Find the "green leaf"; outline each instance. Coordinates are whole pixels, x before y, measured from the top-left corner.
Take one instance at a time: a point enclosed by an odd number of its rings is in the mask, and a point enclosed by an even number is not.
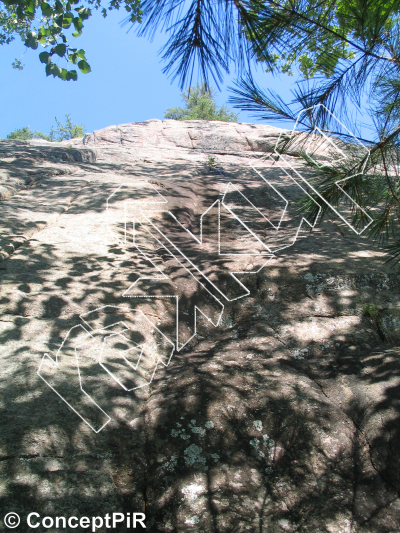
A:
[[[64,67],[61,71],[60,76],[61,79],[65,81],[66,79],[67,81],[68,72]]]
[[[54,23],[51,27],[51,33],[52,35],[56,35],[60,33],[62,30],[62,29],[59,25],[55,24]]]
[[[25,12],[30,14],[34,14],[35,12],[35,2],[34,0],[30,0],[26,3],[25,8]]]
[[[77,62],[78,58],[76,53],[73,53],[68,56],[69,61],[73,63],[75,65]]]
[[[75,8],[75,11],[77,11],[81,20],[85,20],[89,18],[91,15],[91,10],[82,6],[78,8]]]
[[[82,59],[85,60],[86,60],[85,54],[85,50],[81,49],[80,48],[77,52],[77,56]]]
[[[55,77],[60,77],[61,72],[61,68],[57,65],[54,63],[50,63],[48,64],[47,64],[45,69],[47,77],[48,76],[52,74]]]
[[[42,11],[43,16],[48,17],[52,15],[53,14],[53,10],[51,6],[47,3],[46,2],[42,2],[40,6]]]
[[[62,57],[65,55],[66,49],[66,45],[61,43],[54,48],[54,52],[59,56]]]
[[[83,28],[83,24],[82,20],[78,17],[76,17],[73,19],[73,23],[75,28],[77,32],[81,33],[81,29]]]
[[[56,0],[55,5],[55,12],[59,14],[63,13],[64,9],[63,4],[58,0]]]
[[[24,66],[21,62],[21,61],[17,59],[16,58],[12,64],[12,66],[14,69],[23,70]]]
[[[43,52],[39,54],[39,58],[42,64],[43,63],[48,64],[50,62],[51,54],[47,52]]]
[[[65,13],[64,16],[62,24],[63,29],[64,28],[68,28],[71,26],[73,19],[73,17],[72,13]]]
[[[20,5],[19,4],[16,10],[16,13],[19,20],[24,20],[29,17],[28,16],[24,9],[24,6]]]
[[[55,19],[54,20],[57,25],[61,27],[62,27],[63,23],[64,16],[63,15],[63,14],[59,16]]]
[[[70,80],[77,81],[77,71],[75,70],[70,70],[72,71],[68,71],[66,80],[68,81]]]
[[[78,62],[78,67],[83,74],[85,74],[91,72],[91,68],[89,64],[84,60],[82,60]]]
[[[35,50],[38,48],[38,41],[36,37],[28,37],[30,38],[26,39],[24,43],[25,45],[26,46]]]

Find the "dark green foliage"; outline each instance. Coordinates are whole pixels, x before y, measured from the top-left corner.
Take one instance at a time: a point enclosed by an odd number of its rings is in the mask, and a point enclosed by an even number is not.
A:
[[[363,226],[366,210],[375,220],[368,229],[370,237],[388,246],[396,261],[400,260],[400,235],[398,230],[400,219],[399,153],[400,147],[400,0],[241,0],[190,0],[184,3],[174,0],[112,0],[107,9],[117,9],[123,5],[129,14],[126,23],[141,23],[139,34],[152,37],[157,30],[169,28],[169,39],[163,49],[163,58],[168,62],[164,70],[179,78],[182,88],[191,81],[196,66],[207,85],[210,73],[217,85],[233,60],[240,76],[231,101],[237,108],[251,110],[264,120],[296,120],[300,111],[321,104],[316,113],[306,112],[298,124],[304,131],[313,132],[315,127],[345,141],[349,139],[347,130],[334,125],[329,110],[354,132],[354,124],[349,113],[349,101],[371,118],[374,124],[368,144],[372,157],[361,161],[353,154],[340,166],[318,167],[300,152],[324,198],[338,204],[349,194],[363,209],[353,207],[354,225]],[[37,24],[38,0],[6,0],[0,14],[0,43],[8,43],[18,34],[30,48],[37,49],[40,43],[48,47],[47,55],[41,54],[39,59],[45,64],[46,74],[66,80],[77,80],[77,72],[60,68],[54,61],[64,49],[60,44],[66,45],[64,56],[85,73],[91,71],[83,51],[69,48],[64,30],[74,27],[73,37],[82,33],[83,23],[91,14],[89,5],[100,8],[105,17],[108,11],[99,0],[90,0],[77,7],[78,2],[54,0],[39,5],[45,20]],[[251,79],[249,66],[253,60],[260,62],[267,71],[289,73],[296,67],[303,76],[289,104],[272,91],[262,91]],[[179,108],[168,112],[171,117],[184,119],[191,113]],[[306,212],[312,210],[312,204],[307,202],[301,207]],[[341,190],[335,183],[340,180],[345,180]],[[15,61],[15,68],[20,68],[22,63]],[[322,203],[323,214],[329,208]]]
[[[400,79],[399,2],[352,0],[344,5],[338,1],[330,5],[335,16],[330,20],[337,23],[334,38],[346,53],[340,55],[330,48],[333,28],[326,21],[327,14],[324,6],[318,19],[309,18],[305,8],[312,3],[296,3],[297,14],[293,20],[289,18],[281,23],[281,39],[288,39],[293,33],[293,21],[298,17],[303,19],[298,28],[298,43],[303,42],[312,34],[313,30],[317,32],[324,51],[324,63],[314,63],[313,71],[303,73],[311,76],[318,72],[322,74],[313,81],[300,81],[291,104],[287,104],[274,92],[261,90],[249,76],[238,81],[233,91],[235,96],[229,100],[238,108],[250,111],[267,120],[291,120],[295,122],[301,110],[314,107],[314,111],[303,113],[298,124],[304,132],[312,132],[316,128],[336,138],[336,142],[351,141],[348,130],[358,132],[349,113],[349,101],[362,112],[372,118],[374,126],[370,128],[371,135],[368,140],[358,138],[370,151],[369,155],[361,154],[351,143],[346,150],[346,159],[340,163],[318,165],[300,148],[299,153],[311,173],[311,182],[318,192],[327,202],[321,202],[314,192],[299,205],[299,212],[310,217],[316,215],[315,200],[322,206],[322,219],[329,210],[328,204],[337,207],[346,203],[351,207],[353,226],[360,231],[367,223],[367,213],[373,220],[365,232],[372,240],[385,247],[391,255],[389,261],[400,262],[400,181]],[[292,142],[299,144],[301,133],[283,140],[280,149],[283,153]],[[275,30],[270,28],[270,41],[266,39],[265,48],[266,53],[271,43],[275,46],[279,43]],[[359,205],[349,204],[347,195]],[[329,111],[341,120],[337,122]]]
[[[50,136],[38,131],[32,132],[29,126],[14,130],[14,131],[7,135],[7,139],[12,139],[27,140],[36,138],[40,138],[49,141],[54,141],[58,142],[75,138],[79,138],[84,136],[84,126],[73,124],[70,118],[70,115],[66,114],[66,123],[62,124],[57,118],[55,118],[57,125],[55,129],[51,127]]]
[[[196,65],[207,83],[210,73],[217,84],[223,71],[228,72],[230,61],[234,60],[240,74],[231,101],[236,108],[252,111],[263,120],[290,120],[295,123],[300,112],[305,110],[296,126],[305,132],[314,132],[316,128],[343,141],[350,141],[349,130],[360,136],[349,111],[350,103],[372,119],[374,126],[366,143],[371,153],[367,158],[349,146],[346,160],[339,165],[316,165],[300,147],[298,151],[312,174],[312,181],[318,192],[329,203],[323,202],[316,194],[314,200],[321,204],[323,215],[329,210],[328,203],[337,206],[351,197],[360,207],[352,203],[353,225],[361,230],[366,224],[368,214],[375,220],[365,231],[372,239],[387,247],[395,261],[400,261],[400,81],[400,0],[283,0],[252,0],[215,2],[211,0],[189,0],[185,5],[171,0],[143,0],[141,7],[143,14],[139,34],[152,36],[157,29],[170,27],[170,37],[163,50],[167,65],[165,70],[179,77],[182,85],[191,78]],[[266,71],[290,73],[296,67],[302,75],[291,102],[284,102],[279,95],[270,90],[261,90],[252,79],[249,66],[253,59],[262,63]],[[280,149],[283,153],[291,143],[301,141],[298,134],[283,140]],[[300,207],[304,214],[311,213],[316,203],[307,199]]]
[[[238,115],[232,112],[224,106],[218,108],[215,102],[215,90],[207,87],[204,83],[195,87],[191,87],[181,95],[185,104],[185,108],[169,108],[165,113],[164,118],[168,119],[183,120],[211,120],[231,122],[237,122]]]
[[[50,136],[51,140],[59,142],[65,140],[69,140],[73,138],[79,138],[84,136],[84,126],[80,125],[73,124],[70,118],[70,114],[66,114],[66,122],[64,126],[57,118],[55,118],[57,125],[56,129],[51,128]]]
[[[86,58],[84,50],[70,47],[68,43],[67,30],[76,30],[71,32],[71,37],[77,37],[82,34],[84,22],[91,16],[92,12],[89,6],[102,10],[102,14],[106,17],[107,11],[100,0],[88,0],[77,6],[80,0],[49,0],[48,2],[36,0],[25,0],[18,2],[14,0],[3,0],[0,4],[0,44],[8,44],[19,36],[27,48],[37,50],[41,44],[48,50],[39,54],[40,61],[46,65],[45,70],[47,76],[52,75],[66,81],[77,80],[77,71],[59,67],[55,61],[59,56],[77,65],[81,73],[86,74],[92,71]],[[111,0],[108,5],[108,10],[119,9],[122,5],[130,15],[128,19],[132,22],[139,20],[141,15],[140,0]],[[13,68],[22,70],[23,66],[20,60],[16,60],[12,64]]]
[[[14,130],[14,131],[7,135],[7,139],[11,139],[13,140],[17,139],[22,140],[26,140],[36,138],[40,138],[51,141],[51,137],[41,132],[35,131],[36,132],[31,131],[29,126],[18,129]]]

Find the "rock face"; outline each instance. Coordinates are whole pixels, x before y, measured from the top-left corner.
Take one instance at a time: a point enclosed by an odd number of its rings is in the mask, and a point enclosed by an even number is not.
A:
[[[85,136],[83,143],[88,146],[110,144],[119,145],[141,151],[146,155],[154,151],[163,154],[164,158],[170,159],[176,157],[181,160],[183,154],[188,155],[194,151],[206,152],[210,151],[215,154],[248,155],[248,152],[262,153],[274,145],[282,130],[271,126],[259,126],[252,124],[237,124],[212,121],[187,121],[183,128],[181,122],[173,120],[163,121],[155,119],[140,123],[134,123],[108,127]],[[178,149],[179,153],[173,151]]]
[[[400,531],[400,440],[399,275],[385,265],[385,255],[351,230],[346,206],[309,231],[315,221],[303,221],[293,203],[306,193],[299,178],[303,171],[294,148],[282,164],[266,156],[283,131],[269,126],[196,121],[152,121],[109,127],[68,142],[0,141],[0,342],[2,402],[0,444],[0,531],[8,531],[3,517],[14,511],[22,519],[17,531],[28,532],[27,516],[36,511],[32,524],[51,516],[38,530],[59,531],[55,517],[97,518],[95,531],[108,531],[106,515],[114,516],[116,531],[131,531],[134,513],[145,513],[148,532],[245,532],[386,533]]]

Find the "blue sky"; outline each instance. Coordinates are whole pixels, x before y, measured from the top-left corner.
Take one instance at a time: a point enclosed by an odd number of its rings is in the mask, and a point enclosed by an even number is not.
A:
[[[182,105],[178,80],[172,82],[162,71],[164,64],[158,52],[166,40],[167,36],[158,34],[153,42],[136,36],[133,30],[127,33],[128,25],[122,28],[119,23],[125,18],[125,11],[112,11],[105,20],[95,9],[93,16],[86,21],[82,35],[76,39],[71,38],[70,44],[86,50],[86,56],[93,71],[86,75],[78,73],[78,81],[65,82],[52,76],[46,77],[43,64],[38,61],[39,50],[26,49],[19,37],[9,45],[3,45],[0,50],[0,70],[2,74],[0,84],[2,104],[0,114],[0,138],[4,138],[13,130],[29,125],[31,129],[49,133],[51,126],[55,126],[55,116],[64,123],[66,113],[70,113],[73,123],[83,124],[88,132],[112,125],[140,121],[155,118],[162,119],[167,108]],[[290,86],[293,82],[293,77],[283,76],[279,79],[266,74],[259,67],[255,73],[255,78],[262,87],[271,86],[290,100]],[[227,88],[235,77],[233,73],[224,79],[221,93],[217,93],[217,103],[221,105],[227,102],[229,95]],[[23,71],[14,70],[11,65],[15,58],[20,59],[25,66]],[[248,114],[240,112],[239,122],[258,122]]]
[[[172,82],[162,71],[164,64],[158,52],[167,39],[165,35],[157,34],[153,42],[136,36],[133,30],[127,33],[128,26],[121,27],[120,22],[125,18],[125,11],[112,11],[105,20],[96,10],[86,22],[82,35],[76,39],[71,38],[70,44],[86,50],[86,56],[93,72],[85,75],[79,73],[77,82],[72,81],[66,82],[52,76],[46,77],[43,64],[38,61],[39,50],[26,49],[19,37],[9,45],[2,45],[0,52],[0,70],[2,74],[0,85],[2,104],[0,114],[0,138],[4,138],[13,130],[29,125],[31,129],[49,133],[51,126],[55,126],[55,117],[64,122],[66,113],[70,114],[73,122],[84,125],[87,132],[113,125],[157,118],[162,119],[167,108],[182,105],[178,80]],[[258,67],[253,73],[256,81],[263,88],[272,88],[288,102],[292,97],[290,90],[296,80],[286,75],[274,77]],[[236,77],[233,71],[230,76],[226,76],[216,102],[221,105],[227,102],[229,95],[227,88]],[[239,122],[259,122],[259,120],[242,111],[239,115]],[[23,71],[14,70],[11,65],[15,58],[20,59],[25,66]]]

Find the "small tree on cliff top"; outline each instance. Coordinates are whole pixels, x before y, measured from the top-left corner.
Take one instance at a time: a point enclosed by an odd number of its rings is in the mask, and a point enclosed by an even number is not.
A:
[[[238,114],[233,113],[225,106],[218,108],[215,101],[215,89],[206,86],[206,84],[202,84],[190,88],[182,93],[182,98],[185,103],[185,107],[169,108],[165,113],[164,118],[168,119],[183,120],[211,120],[231,122],[237,122]]]

